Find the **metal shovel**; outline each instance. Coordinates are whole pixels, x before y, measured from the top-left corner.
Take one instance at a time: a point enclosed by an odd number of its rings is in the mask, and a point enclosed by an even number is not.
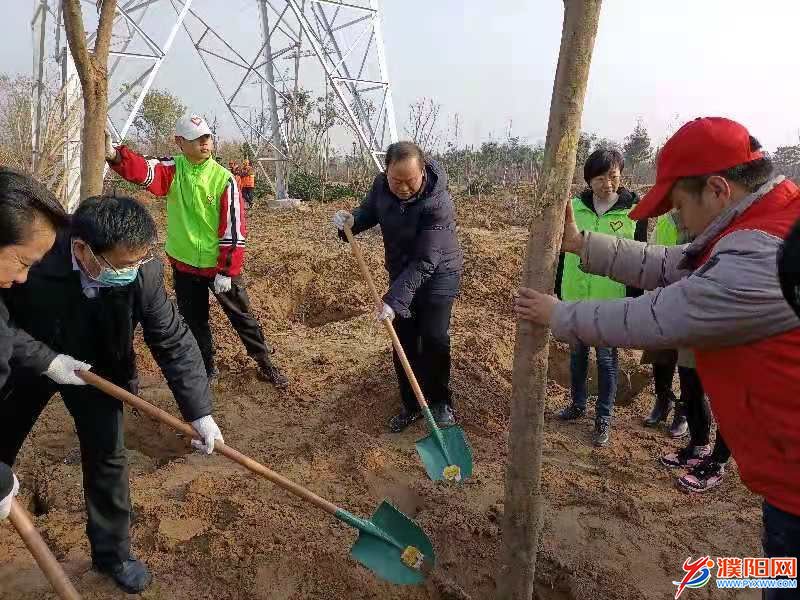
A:
[[[432,434],[417,441],[416,448],[430,479],[459,483],[472,475],[473,467],[473,459],[472,450],[461,427],[454,425],[441,430],[434,419],[391,321],[383,320],[384,325],[391,338],[394,349],[398,356]],[[368,269],[359,245],[355,239],[350,228],[345,226],[344,231],[363,276],[377,306],[382,306],[383,302],[376,288],[372,277]]]
[[[379,577],[395,584],[414,584],[422,582],[435,564],[435,554],[430,540],[418,525],[387,501],[381,503],[370,519],[363,519],[343,509],[217,440],[214,447],[215,451],[239,464],[252,472],[265,478],[287,491],[312,504],[358,530],[359,535],[351,550],[352,556]],[[198,434],[191,426],[144,400],[90,372],[76,371],[79,377],[108,395],[125,403],[191,438],[199,438]]]

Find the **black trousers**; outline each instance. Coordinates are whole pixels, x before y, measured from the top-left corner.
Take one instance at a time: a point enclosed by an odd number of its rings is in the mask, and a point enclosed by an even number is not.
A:
[[[242,195],[246,203],[247,208],[251,208],[253,201],[253,196],[254,188],[250,187],[245,188],[241,188]]]
[[[676,398],[672,390],[673,381],[677,365],[677,352],[674,352],[666,362],[658,362],[653,364],[653,371],[655,392],[658,399],[662,401],[668,401],[675,402]]]
[[[711,415],[708,403],[699,375],[695,369],[687,367],[678,367],[682,402],[685,407],[690,436],[692,445],[699,446],[708,445],[711,426]]]
[[[681,390],[681,397],[686,403],[687,417],[692,445],[700,446],[709,444],[712,417],[709,405],[699,375],[694,368],[679,367],[679,374]],[[723,464],[727,463],[731,454],[718,428],[711,458],[716,462]]]
[[[244,345],[248,355],[254,358],[270,354],[272,350],[265,339],[260,325],[251,312],[250,302],[242,277],[232,277],[232,287],[227,293],[219,294],[213,291],[213,280],[206,277],[184,273],[173,267],[174,283],[177,304],[180,312],[198,343],[207,371],[213,363],[214,353],[214,344],[209,322],[209,292],[213,293]]]
[[[454,298],[432,296],[414,300],[410,306],[411,318],[396,317],[394,321],[394,326],[399,339],[429,405],[446,404],[451,405],[450,379],[451,361],[449,328]],[[402,402],[406,410],[413,412],[419,410],[419,405],[396,352],[394,352],[394,364],[398,380]]]
[[[90,542],[93,562],[102,566],[110,565],[128,558],[130,554],[130,509],[128,462],[124,441],[124,424],[122,403],[92,388],[70,386],[60,390],[65,404],[73,419],[80,444],[84,495],[87,517],[86,531]],[[44,408],[58,388],[45,378],[16,378],[12,376],[0,393],[0,461],[12,466],[24,441]]]

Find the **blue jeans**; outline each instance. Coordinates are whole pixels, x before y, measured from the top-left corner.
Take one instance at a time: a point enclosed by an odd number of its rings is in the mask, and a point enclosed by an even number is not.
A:
[[[796,557],[800,562],[800,516],[787,513],[771,505],[765,501],[763,505],[763,548],[766,557]],[[792,589],[785,588],[779,589],[764,590],[762,596],[763,600],[796,600],[800,595],[800,589]]]
[[[598,397],[596,407],[596,417],[611,417],[617,389],[618,373],[618,348],[595,347],[598,376]],[[574,406],[586,410],[588,391],[587,380],[590,348],[582,344],[572,347],[570,363],[572,402]]]

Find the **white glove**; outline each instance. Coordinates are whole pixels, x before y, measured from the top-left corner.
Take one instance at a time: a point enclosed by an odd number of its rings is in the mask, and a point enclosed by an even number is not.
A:
[[[349,212],[344,210],[338,210],[334,215],[332,220],[335,226],[342,232],[346,227],[352,228],[354,224],[354,219],[353,215]]]
[[[112,162],[116,162],[117,158],[117,151],[113,144],[110,134],[106,130],[105,135],[105,160]]]
[[[376,309],[375,313],[375,317],[376,321],[381,322],[386,320],[391,321],[395,318],[395,313],[393,309],[387,304],[385,302],[380,310]]]
[[[79,361],[68,355],[60,354],[53,359],[48,368],[43,374],[47,376],[52,380],[61,385],[86,385],[86,382],[75,374],[75,370],[82,370],[87,371],[91,370],[92,366],[84,362]]]
[[[215,422],[212,416],[208,415],[191,422],[192,426],[203,440],[192,439],[191,444],[196,450],[208,454],[212,454],[214,449],[214,443],[217,439],[224,443],[224,440],[221,431]]]
[[[214,280],[213,285],[215,293],[220,294],[226,293],[230,291],[232,286],[232,278],[221,274],[217,274]]]
[[[18,494],[19,488],[19,482],[15,474],[13,476],[13,486],[11,492],[5,497],[0,499],[0,520],[3,520],[7,518],[10,512],[13,499]]]

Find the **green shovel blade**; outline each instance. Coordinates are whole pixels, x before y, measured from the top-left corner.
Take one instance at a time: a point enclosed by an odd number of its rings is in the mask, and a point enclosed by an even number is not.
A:
[[[472,450],[461,427],[457,426],[453,426],[438,430],[441,435],[441,444],[435,432],[415,442],[417,451],[421,458],[428,475],[432,480],[446,480],[457,483],[471,477],[473,469],[473,459]]]
[[[421,583],[436,561],[432,544],[422,529],[412,520],[387,501],[383,501],[368,522],[341,510],[337,513],[337,517],[359,529],[359,536],[351,550],[351,554],[356,560],[375,573],[378,577],[395,584],[405,585]],[[403,561],[403,553],[410,547],[416,549],[424,558],[424,566],[420,568],[409,567]]]

